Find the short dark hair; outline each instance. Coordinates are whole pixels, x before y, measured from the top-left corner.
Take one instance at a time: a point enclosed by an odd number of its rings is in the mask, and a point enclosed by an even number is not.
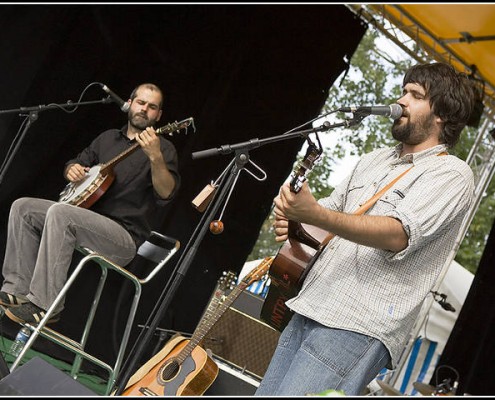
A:
[[[153,91],[156,91],[160,93],[162,100],[159,105],[160,110],[162,108],[163,98],[163,93],[161,89],[156,85],[152,83],[143,83],[134,88],[130,96],[131,101],[132,101],[136,98],[138,90],[143,87]]]
[[[443,63],[432,63],[428,64],[419,64],[411,67],[406,73],[403,80],[403,87],[409,83],[415,83],[424,87],[434,114],[442,119],[444,123],[440,139],[449,147],[453,147],[457,142],[461,132],[469,120],[474,108],[475,100],[475,93],[472,83],[466,74],[455,70],[453,66]]]

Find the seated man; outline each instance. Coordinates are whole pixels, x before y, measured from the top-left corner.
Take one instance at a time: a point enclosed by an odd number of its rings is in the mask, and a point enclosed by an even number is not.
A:
[[[177,192],[180,182],[176,149],[170,141],[157,134],[153,126],[162,117],[163,92],[154,84],[146,83],[136,87],[129,98],[128,124],[120,129],[111,129],[102,133],[75,158],[66,163],[64,175],[69,182],[78,182],[85,178],[90,167],[109,161],[137,142],[141,147],[114,166],[115,179],[102,196],[88,209],[65,203],[33,198],[20,198],[12,204],[9,217],[6,249],[2,272],[4,279],[0,294],[0,303],[6,310],[5,315],[13,321],[34,324],[39,323],[65,283],[75,247],[79,246],[88,247],[120,265],[125,266],[134,258],[138,248],[151,234],[150,222],[158,208],[168,204]],[[58,322],[63,306],[62,302],[49,322]]]

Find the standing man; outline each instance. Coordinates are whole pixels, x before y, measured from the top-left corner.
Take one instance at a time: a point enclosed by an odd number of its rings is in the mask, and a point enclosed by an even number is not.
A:
[[[171,201],[177,192],[180,182],[176,149],[170,141],[156,134],[154,126],[161,119],[163,96],[162,91],[155,84],[145,83],[135,88],[129,99],[128,124],[121,129],[111,129],[102,133],[75,158],[67,162],[63,176],[70,182],[80,182],[92,166],[108,162],[137,142],[142,147],[114,166],[115,179],[103,196],[88,209],[68,204],[33,198],[22,198],[15,201],[12,205],[9,217],[6,249],[2,272],[4,280],[0,293],[0,303],[6,310],[5,315],[16,322],[36,324],[41,320],[65,283],[75,247],[80,246],[87,247],[103,255],[119,265],[126,266],[134,257],[138,248],[151,234],[150,222],[157,208],[165,205]],[[59,320],[63,305],[59,308],[49,323]]]
[[[291,192],[288,184],[283,186],[274,201],[276,241],[282,242],[288,238],[288,220],[314,225],[336,235],[328,244],[309,272],[298,295],[285,303],[296,313],[280,336],[277,348],[256,395],[290,396],[317,393],[330,389],[341,390],[347,395],[362,395],[366,387],[384,367],[394,369],[423,303],[435,283],[454,244],[463,220],[473,201],[474,181],[472,172],[465,162],[446,152],[456,143],[473,110],[474,93],[466,75],[455,71],[452,66],[440,62],[413,66],[404,75],[402,97],[397,101],[404,113],[392,125],[392,136],[400,143],[394,147],[376,150],[363,156],[349,176],[326,198],[316,201],[306,182],[298,193]],[[396,183],[363,215],[353,215],[354,211],[408,168],[409,172]]]

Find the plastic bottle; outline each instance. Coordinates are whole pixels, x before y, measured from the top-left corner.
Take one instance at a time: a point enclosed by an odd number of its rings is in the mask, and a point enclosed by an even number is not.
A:
[[[18,332],[14,341],[11,346],[10,350],[10,354],[16,357],[19,355],[29,338],[31,334],[31,330],[30,329],[26,327],[22,327]]]

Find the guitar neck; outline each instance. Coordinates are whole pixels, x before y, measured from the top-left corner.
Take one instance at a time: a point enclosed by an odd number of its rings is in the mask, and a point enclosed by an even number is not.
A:
[[[211,315],[208,315],[210,310],[208,310],[205,316],[200,323],[188,343],[176,357],[176,358],[181,365],[189,356],[194,349],[206,335],[217,321],[245,288],[248,284],[241,283],[233,289],[223,302],[221,302]]]

